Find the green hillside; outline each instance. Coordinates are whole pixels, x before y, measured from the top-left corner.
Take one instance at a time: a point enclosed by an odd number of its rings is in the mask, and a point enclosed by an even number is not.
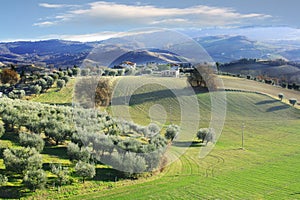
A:
[[[299,148],[300,136],[299,132],[300,128],[300,111],[267,96],[257,94],[228,92],[227,95],[227,112],[225,125],[221,136],[215,148],[208,156],[203,159],[199,158],[200,147],[196,144],[192,145],[181,158],[167,168],[165,172],[156,179],[132,185],[127,185],[98,193],[77,196],[73,199],[143,199],[147,196],[147,199],[275,199],[296,199],[300,198],[299,187],[300,172],[298,168],[300,164]],[[148,110],[150,102],[136,106],[131,106],[131,113],[135,119],[142,116],[141,110]],[[163,107],[167,110],[168,106],[175,100],[171,97],[153,102],[156,104],[160,102]],[[245,150],[240,149],[241,145],[241,129],[242,123],[245,123]],[[199,102],[209,102],[210,95],[206,93],[202,93],[198,94]],[[203,111],[208,111],[210,107],[204,107],[205,103],[202,104]],[[178,121],[178,115],[175,115]]]
[[[300,151],[299,147],[300,137],[300,110],[292,107],[268,96],[254,93],[234,92],[226,92],[227,106],[225,123],[222,134],[213,150],[204,158],[198,158],[201,147],[199,143],[194,142],[179,159],[168,166],[161,174],[148,178],[131,181],[112,182],[111,187],[102,188],[103,183],[98,183],[100,189],[96,189],[97,183],[93,184],[87,182],[85,186],[77,186],[77,193],[74,189],[66,190],[63,194],[56,191],[41,191],[36,194],[35,198],[64,199],[300,199],[300,169]],[[150,84],[140,87],[129,100],[130,117],[137,123],[146,125],[151,122],[150,115],[158,120],[165,117],[165,124],[173,123],[178,124],[181,120],[180,106],[176,97],[166,87],[162,86],[165,81],[170,81],[171,79],[156,79],[156,83],[160,80],[162,84]],[[208,127],[211,114],[211,94],[204,92],[198,92],[197,97],[201,114],[200,127]],[[241,149],[242,123],[245,123],[245,150]],[[141,77],[125,77],[130,83],[141,82]],[[184,85],[185,79],[173,79],[175,85]],[[182,147],[178,143],[178,151]],[[112,113],[113,108],[107,110]]]
[[[36,102],[46,103],[55,104],[63,104],[70,105],[72,102],[73,95],[75,82],[76,82],[76,79],[70,79],[69,83],[64,87],[60,90],[54,85],[55,86],[51,88],[45,93],[33,97],[32,96],[30,100]]]

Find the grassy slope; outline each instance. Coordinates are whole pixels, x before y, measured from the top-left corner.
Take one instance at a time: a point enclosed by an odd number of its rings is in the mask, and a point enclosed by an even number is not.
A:
[[[95,192],[86,189],[76,193],[73,199],[181,199],[217,199],[291,199],[300,199],[300,173],[299,169],[300,161],[299,147],[300,137],[300,111],[264,95],[241,93],[227,92],[227,104],[228,102],[226,121],[222,134],[214,150],[204,159],[198,158],[200,147],[195,143],[180,159],[173,163],[161,174],[151,178],[130,182],[121,182],[111,189]],[[148,114],[149,108],[155,104],[163,105],[168,115],[170,103],[172,106],[172,121],[179,121],[180,112],[175,108],[176,101],[171,94],[165,94],[164,98],[146,102],[138,103],[132,99],[130,110],[132,118],[139,123],[146,124],[150,122]],[[201,112],[209,116],[210,95],[202,93],[198,95]],[[245,144],[246,150],[241,150],[241,125],[244,121],[246,125],[245,132]],[[225,85],[231,84],[238,85],[239,89],[249,89],[240,84],[236,84],[236,80],[224,80]],[[161,89],[148,86],[136,93],[143,93]],[[270,92],[265,84],[258,87]],[[200,125],[207,126],[205,119]],[[141,81],[136,78],[129,78],[133,81]],[[58,197],[53,194],[49,198]],[[154,94],[147,96],[152,98]],[[274,93],[276,97],[278,91]]]
[[[295,199],[300,198],[300,172],[298,167],[300,164],[300,151],[299,147],[300,137],[300,112],[297,110],[278,101],[265,96],[256,94],[238,93],[228,92],[227,97],[228,107],[226,121],[222,135],[215,148],[208,156],[203,159],[198,158],[200,148],[195,145],[188,149],[185,154],[167,168],[165,172],[155,179],[143,180],[132,185],[126,185],[92,194],[85,194],[74,197],[74,199],[185,199],[197,199],[201,198],[208,199],[272,199],[276,198],[287,199]],[[145,123],[145,118],[150,118],[142,114],[148,114],[147,110],[151,107],[151,102],[131,106],[131,116],[139,121]],[[199,94],[198,97],[201,103],[204,112],[209,110],[209,94]],[[241,125],[244,121],[246,125],[245,134],[245,142],[246,150],[241,150]],[[174,103],[174,99],[165,97],[161,100],[156,100],[155,104],[159,103],[167,109],[170,104]],[[179,114],[173,113],[172,117],[178,119]]]
[[[58,90],[55,86],[51,88],[45,93],[31,98],[32,101],[37,102],[55,104],[65,104],[67,105],[72,103],[72,102],[74,87],[76,79],[70,79],[70,80],[66,87],[62,88],[59,92]]]
[[[256,91],[267,94],[274,98],[278,98],[278,93],[283,93],[285,96],[284,102],[287,103],[289,98],[294,98],[298,99],[299,102],[300,100],[300,92],[298,91],[291,90],[287,89],[284,89],[280,87],[276,87],[266,84],[250,80],[239,78],[230,77],[226,76],[222,76],[223,83],[225,88],[236,89],[247,90],[252,91]]]

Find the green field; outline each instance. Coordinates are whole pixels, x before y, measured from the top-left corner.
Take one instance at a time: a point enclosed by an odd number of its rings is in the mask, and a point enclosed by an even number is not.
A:
[[[159,175],[155,180],[141,181],[131,185],[126,185],[97,193],[78,195],[72,199],[300,199],[300,169],[300,151],[299,147],[300,137],[300,111],[264,95],[245,93],[227,92],[227,113],[226,120],[222,135],[211,153],[203,159],[199,158],[200,147],[196,142],[178,160],[170,165],[163,174]],[[154,104],[160,103],[167,111],[168,105],[174,104],[174,98],[166,98],[137,105],[131,105],[131,114],[134,119],[140,119],[140,123],[145,122],[144,117],[148,114],[147,110]],[[201,92],[198,96],[202,112],[209,112],[209,102],[210,94]],[[245,122],[245,150],[241,150],[241,124]],[[203,119],[201,126],[207,126],[207,120]],[[175,114],[171,116],[179,120],[179,114]]]
[[[171,164],[160,174],[147,178],[142,178],[138,180],[123,180],[116,182],[94,181],[88,181],[84,185],[78,184],[64,188],[59,192],[53,190],[49,191],[39,191],[31,198],[40,199],[158,199],[300,199],[300,150],[299,146],[300,140],[300,111],[290,106],[268,96],[259,94],[239,92],[226,92],[227,107],[225,124],[221,135],[214,149],[204,158],[198,158],[201,147],[199,143],[194,142],[179,159]],[[151,84],[139,88],[129,101],[129,111],[132,119],[137,123],[146,125],[150,122],[149,109],[154,108],[164,108],[166,115],[165,124],[174,123],[179,124],[181,114],[176,97],[163,86]],[[197,94],[200,112],[200,127],[207,127],[210,121],[211,107],[210,94],[202,91]],[[70,101],[63,102],[64,98],[60,93],[68,94],[70,93],[61,91],[57,93],[48,93],[33,100],[36,101],[58,103],[66,103]],[[241,149],[242,123],[245,123],[245,150]],[[132,83],[141,81],[141,77],[125,77]],[[184,79],[171,79],[179,85],[184,85]],[[159,109],[153,109],[153,116],[159,115]],[[170,79],[159,79],[155,81],[170,81]],[[179,151],[181,147],[179,143],[176,147]],[[112,108],[108,109],[110,113]]]
[[[35,96],[29,98],[31,101],[45,103],[54,104],[71,105],[73,97],[74,87],[76,81],[77,80],[73,78],[72,80],[71,78],[68,84],[60,90],[55,85],[51,88],[45,93]]]

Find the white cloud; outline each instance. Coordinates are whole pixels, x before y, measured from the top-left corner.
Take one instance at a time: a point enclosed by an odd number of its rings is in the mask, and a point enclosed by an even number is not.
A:
[[[43,27],[52,26],[58,23],[54,21],[45,21],[43,22],[34,23],[33,26],[38,26]]]
[[[69,10],[62,14],[57,15],[54,19],[55,23],[47,25],[54,25],[59,23],[74,22],[78,25],[85,25],[89,24],[106,26],[104,25],[116,26],[116,25],[132,27],[155,25],[161,26],[165,25],[172,26],[218,26],[233,25],[250,22],[251,21],[263,20],[272,17],[268,15],[253,13],[242,14],[231,8],[225,8],[205,6],[202,5],[184,8],[164,8],[147,5],[142,5],[138,4],[134,5],[127,5],[101,1],[88,4],[88,8],[74,9]],[[59,8],[67,5],[59,4],[40,4],[40,6],[51,8]],[[41,23],[35,23],[38,25],[45,26]]]
[[[40,7],[49,8],[65,8],[70,7],[70,8],[74,7],[78,7],[78,5],[74,5],[62,4],[54,4],[44,3],[40,3],[39,5]]]
[[[68,35],[48,35],[44,36],[41,38],[40,39],[44,40],[53,39],[57,39],[73,41],[86,42],[95,41],[99,41],[106,40],[111,38],[115,38],[129,36],[137,35],[142,34],[152,33],[157,31],[159,30],[152,29],[150,30],[146,30],[135,32],[120,32],[106,31],[95,33],[86,34]]]

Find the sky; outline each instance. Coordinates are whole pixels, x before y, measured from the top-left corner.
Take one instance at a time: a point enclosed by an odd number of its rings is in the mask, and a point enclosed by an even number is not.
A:
[[[210,27],[233,27],[256,26],[287,26],[295,28],[300,27],[299,12],[300,3],[299,0],[177,0],[158,0],[146,1],[140,0],[136,1],[122,0],[101,1],[93,0],[0,0],[0,41],[33,40],[56,39],[61,39],[83,41],[89,41],[106,39],[113,36],[118,33],[130,30],[150,27],[174,29],[198,29]]]

